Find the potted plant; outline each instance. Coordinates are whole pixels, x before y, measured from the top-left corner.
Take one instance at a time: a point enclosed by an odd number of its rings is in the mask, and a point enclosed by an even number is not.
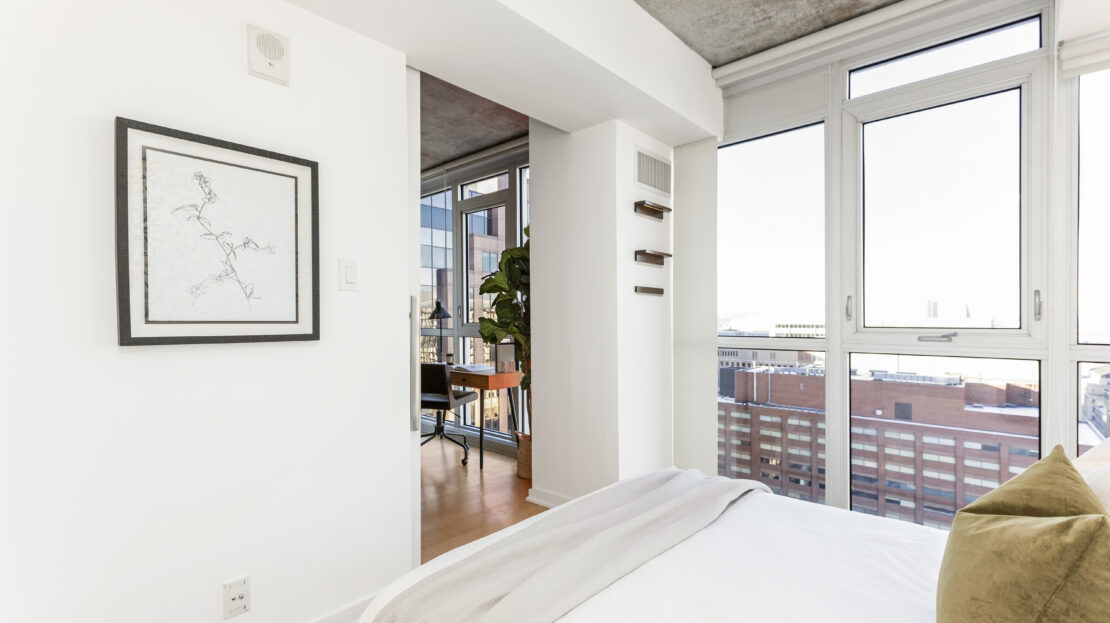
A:
[[[501,254],[497,271],[487,276],[480,287],[479,294],[497,294],[492,302],[493,316],[479,318],[479,333],[486,344],[495,345],[511,336],[515,344],[516,359],[523,376],[521,388],[525,393],[525,415],[531,432],[531,402],[530,284],[530,242],[526,241],[523,246],[506,249]],[[531,478],[531,435],[518,431],[518,477]],[[524,235],[529,238],[529,228],[524,228]]]

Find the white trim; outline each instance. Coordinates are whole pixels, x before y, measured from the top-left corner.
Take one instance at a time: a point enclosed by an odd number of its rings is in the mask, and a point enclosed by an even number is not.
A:
[[[548,508],[552,508],[563,504],[573,499],[569,496],[538,488],[532,487],[529,491],[526,501]]]
[[[731,87],[744,89],[758,86],[769,77],[774,80],[828,63],[830,59],[852,59],[851,67],[856,67],[977,32],[1047,10],[1049,3],[1045,0],[903,0],[903,1],[714,69],[713,76],[728,98],[732,93]],[[1045,47],[1050,47],[1050,39],[1045,37]]]
[[[1060,69],[1064,78],[1074,77],[1084,73],[1088,73],[1101,70],[1110,67],[1110,31],[1105,31],[1061,42],[1059,51]]]
[[[497,157],[522,149],[526,151],[529,143],[529,137],[526,135],[506,142],[431,168],[421,172],[421,180],[423,181],[465,168],[472,164],[480,163],[484,166],[487,160],[492,160]]]
[[[838,48],[864,39],[869,31],[882,27],[890,27],[902,23],[924,10],[943,4],[947,0],[905,0],[786,43],[770,49],[732,62],[714,69],[712,75],[722,89],[744,80],[790,66],[816,56],[828,56]]]
[[[376,592],[356,600],[309,621],[309,623],[357,623],[362,614],[367,608],[372,600]]]

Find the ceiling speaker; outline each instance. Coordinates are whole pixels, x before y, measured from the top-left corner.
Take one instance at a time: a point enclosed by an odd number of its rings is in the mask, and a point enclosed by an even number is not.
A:
[[[248,51],[248,74],[288,86],[290,73],[290,46],[288,38],[276,33],[254,25],[247,25]]]

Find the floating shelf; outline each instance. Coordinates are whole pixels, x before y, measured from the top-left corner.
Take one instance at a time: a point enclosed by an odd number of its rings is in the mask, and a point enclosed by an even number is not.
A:
[[[660,251],[645,249],[635,250],[635,261],[663,266],[666,258],[672,257],[672,254]]]
[[[660,288],[645,286],[635,286],[634,289],[635,292],[641,294],[656,295],[660,295],[660,296],[664,294],[664,290]]]
[[[671,212],[671,208],[649,201],[644,200],[635,202],[634,207],[634,212],[651,217],[658,220],[662,220],[665,214]]]

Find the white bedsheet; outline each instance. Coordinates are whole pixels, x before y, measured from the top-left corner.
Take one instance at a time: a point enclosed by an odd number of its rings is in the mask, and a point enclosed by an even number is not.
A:
[[[606,621],[671,622],[765,621],[928,622],[935,622],[935,595],[937,576],[947,533],[914,524],[864,515],[755,491],[734,504],[713,524],[622,578],[560,619],[563,623],[594,623]],[[459,557],[471,555],[519,528],[524,522],[447,553],[410,572],[382,590],[361,619],[369,622],[382,604],[408,586]]]

